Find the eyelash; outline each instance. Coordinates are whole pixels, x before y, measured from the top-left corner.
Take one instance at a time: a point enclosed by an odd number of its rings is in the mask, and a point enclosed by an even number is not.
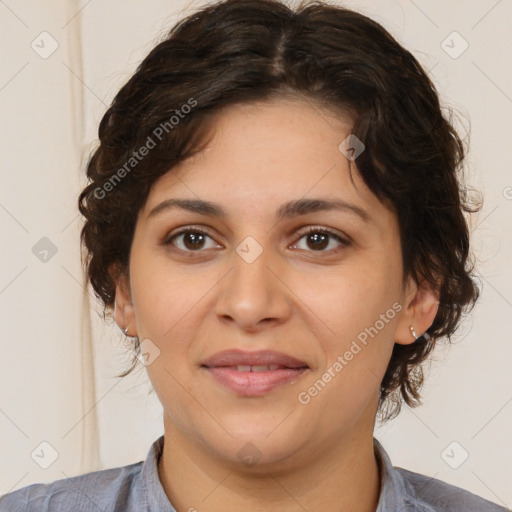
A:
[[[296,243],[306,236],[315,233],[325,234],[337,240],[342,246],[328,251],[322,250],[317,251],[311,250],[306,252],[331,254],[336,253],[351,245],[351,241],[342,237],[336,232],[328,228],[324,228],[320,226],[311,226],[305,231],[299,233],[299,237]],[[201,234],[213,239],[207,231],[199,227],[188,227],[166,238],[163,243],[165,245],[173,245],[172,241],[178,237],[190,233]],[[204,252],[204,249],[199,249],[195,251],[176,248],[177,250],[189,253]]]

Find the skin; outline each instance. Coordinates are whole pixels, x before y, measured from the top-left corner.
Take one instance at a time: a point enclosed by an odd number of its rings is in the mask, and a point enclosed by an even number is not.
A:
[[[396,215],[376,199],[353,168],[354,185],[349,178],[349,161],[337,148],[350,132],[351,119],[299,99],[284,98],[229,107],[214,120],[214,136],[206,148],[156,181],[137,220],[130,258],[129,279],[117,278],[115,319],[121,328],[128,327],[128,335],[150,340],[161,352],[146,369],[164,410],[165,447],[158,471],[164,490],[177,511],[250,511],[350,510],[356,512],[375,512],[379,497],[379,473],[372,442],[379,388],[395,343],[411,344],[411,324],[419,336],[432,324],[438,309],[438,296],[428,288],[402,278],[400,238]],[[258,397],[242,397],[217,382],[200,365],[205,358],[219,351],[232,348],[281,351],[308,363],[309,369],[296,380]],[[348,350],[358,334],[374,324],[397,302],[402,308],[306,405],[299,402],[298,394],[307,390]],[[369,212],[369,223],[348,211],[319,211],[278,221],[275,212],[284,202],[306,198],[343,199]],[[151,209],[170,198],[202,199],[220,204],[226,211],[226,218],[211,217],[175,208],[150,217]],[[319,250],[305,230],[311,226],[333,230],[351,243],[346,247],[331,235]],[[263,252],[250,264],[235,251],[248,235],[256,240]],[[187,234],[165,241],[188,225],[207,229],[209,235],[195,247]],[[246,465],[237,454],[249,442],[259,461]]]

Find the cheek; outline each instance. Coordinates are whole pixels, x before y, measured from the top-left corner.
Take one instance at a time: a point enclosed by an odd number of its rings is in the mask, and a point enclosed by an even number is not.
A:
[[[173,266],[164,258],[147,255],[133,259],[133,269],[132,290],[136,299],[137,308],[136,313],[137,327],[140,340],[149,339],[156,344],[160,352],[158,360],[147,369],[151,380],[155,382],[157,388],[159,380],[175,394],[180,384],[188,389],[194,386],[190,374],[199,358],[197,351],[198,340],[208,340],[209,333],[201,334],[202,326],[212,308],[212,293],[220,277],[208,271],[187,274],[186,269]]]
[[[173,268],[165,256],[153,254],[149,251],[134,251],[132,254],[130,270],[131,274],[131,285],[137,307],[136,315],[139,337],[143,336],[163,342],[172,337],[176,328],[198,300],[204,287],[198,286],[197,280],[188,279],[180,269]]]
[[[325,352],[338,355],[352,340],[357,339],[363,342],[367,339],[392,337],[396,314],[393,304],[399,296],[394,273],[385,271],[381,262],[379,272],[379,265],[355,265],[350,268],[342,269],[339,273],[323,278],[318,277],[313,280],[302,280],[302,284],[294,287],[294,292],[299,296],[310,311],[309,317],[314,318],[318,328],[318,338],[323,341]]]
[[[365,404],[377,397],[381,381],[387,366],[393,346],[393,334],[401,305],[395,300],[399,297],[395,273],[385,271],[381,261],[380,265],[363,265],[345,271],[335,279],[331,279],[328,285],[318,281],[314,291],[310,291],[307,304],[323,320],[317,324],[323,326],[317,338],[325,355],[323,364],[307,383],[302,391],[306,393],[303,398],[322,415],[327,423],[331,421],[341,425],[348,415],[354,418],[361,410],[365,410]]]
[[[186,372],[182,371],[186,365],[177,354],[172,355],[166,352],[151,365],[146,367],[149,379],[154,390],[163,408],[164,413],[181,432],[187,432],[190,437],[196,437],[201,430],[201,421],[191,420],[194,416],[202,416],[201,404],[205,401],[194,387]],[[213,421],[209,426],[214,429],[216,425]],[[170,358],[165,356],[171,356],[174,362],[170,365]],[[203,418],[204,423],[208,423],[208,418]]]

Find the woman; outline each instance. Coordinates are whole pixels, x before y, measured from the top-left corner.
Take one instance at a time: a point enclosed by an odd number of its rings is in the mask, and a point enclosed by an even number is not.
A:
[[[86,169],[90,182],[80,195],[79,207],[86,220],[82,233],[88,277],[95,291],[134,347],[134,364],[141,359],[164,410],[164,435],[153,444],[145,462],[20,489],[0,499],[0,510],[247,511],[281,510],[420,511],[494,511],[506,509],[444,482],[395,467],[373,433],[376,417],[386,420],[398,415],[402,401],[413,407],[420,402],[421,367],[439,339],[454,334],[464,309],[473,306],[479,293],[471,274],[468,229],[463,213],[471,211],[458,175],[465,149],[452,126],[442,115],[436,90],[416,60],[379,25],[359,13],[317,2],[293,10],[274,0],[227,0],[195,12],[172,29],[169,37],[152,50],[114,100],[99,126],[100,144]]]

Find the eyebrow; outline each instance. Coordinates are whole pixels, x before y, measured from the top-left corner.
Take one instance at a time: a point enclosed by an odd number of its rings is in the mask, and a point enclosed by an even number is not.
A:
[[[365,222],[371,222],[371,218],[367,211],[360,207],[340,199],[334,200],[330,200],[318,198],[309,198],[290,201],[280,206],[275,217],[280,221],[288,218],[292,218],[320,211],[343,211],[357,215]],[[226,218],[226,211],[219,205],[209,201],[194,199],[188,199],[173,198],[164,201],[153,208],[148,214],[148,218],[153,217],[167,210],[171,209],[178,208],[198,214],[213,217]]]

